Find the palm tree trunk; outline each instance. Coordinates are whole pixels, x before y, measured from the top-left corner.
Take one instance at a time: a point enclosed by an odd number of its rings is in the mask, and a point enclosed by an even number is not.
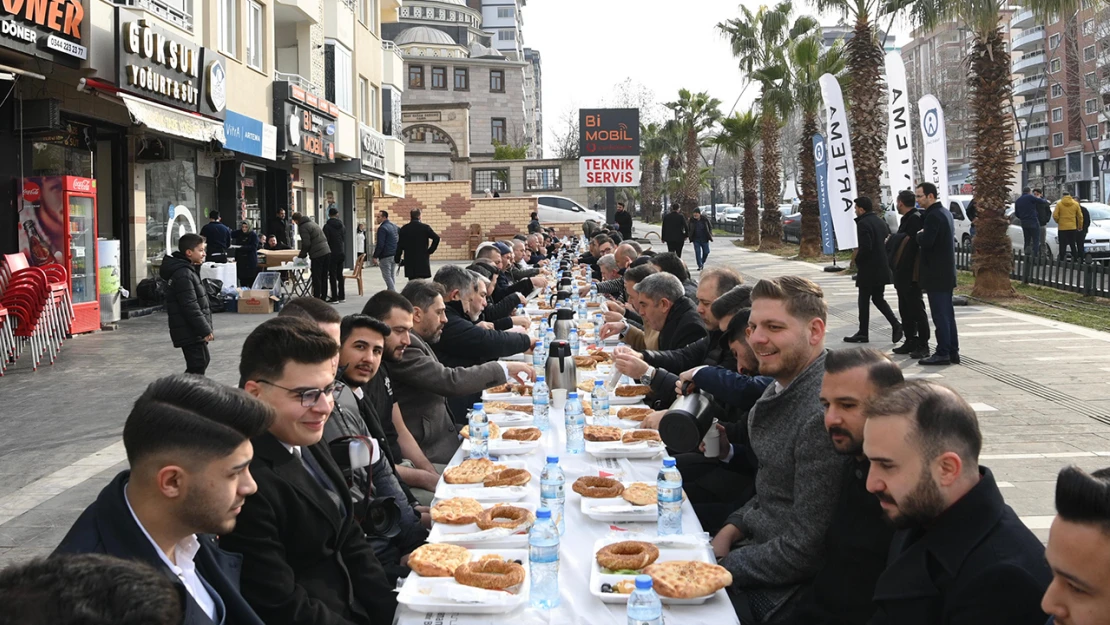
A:
[[[972,168],[975,173],[975,199],[978,209],[972,266],[975,279],[972,295],[980,297],[1012,297],[1016,294],[1009,277],[1013,263],[1011,243],[1007,233],[1008,224],[1004,212],[1012,179],[1013,149],[1010,140],[1013,134],[1012,121],[1007,111],[1011,86],[1010,58],[1002,31],[997,28],[983,37],[976,37],[969,57],[970,69],[969,83],[973,141]]]
[[[744,150],[742,168],[742,176],[744,216],[744,245],[752,247],[760,245],[758,183],[758,172],[755,155],[754,150]]]
[[[661,219],[663,212],[662,200],[663,184],[662,164],[660,159],[655,159],[652,164],[652,181],[654,192],[651,208],[652,220],[656,221]]]
[[[641,174],[640,186],[642,218],[646,221],[650,221],[650,211],[649,207],[654,193],[650,168],[650,162],[645,161]]]
[[[760,250],[775,249],[781,247],[782,230],[781,215],[778,209],[781,181],[781,157],[779,121],[773,113],[765,111],[761,117],[762,171],[761,178],[763,211],[761,221],[761,233]]]
[[[801,218],[800,255],[803,259],[817,257],[821,252],[821,234],[817,184],[812,138],[818,132],[817,121],[814,115],[807,114],[804,119],[802,136],[798,144],[798,159],[800,170],[801,201],[800,206]]]
[[[887,117],[883,76],[885,70],[883,49],[878,45],[869,15],[863,13],[858,16],[852,39],[846,43],[848,72],[852,78],[852,85],[848,92],[848,113],[852,144],[853,159],[859,196],[872,198],[874,211],[881,214],[883,210],[881,187],[882,162],[885,154]]]
[[[684,197],[681,210],[688,221],[698,206],[700,185],[699,144],[696,130],[691,129],[687,131],[684,177],[683,182],[683,191]]]

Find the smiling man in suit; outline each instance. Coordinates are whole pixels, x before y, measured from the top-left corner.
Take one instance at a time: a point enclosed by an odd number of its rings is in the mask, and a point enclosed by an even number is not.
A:
[[[231,532],[242,505],[258,489],[248,469],[253,453],[251,438],[264,432],[273,418],[269,408],[241,391],[195,375],[181,374],[154,381],[136,402],[124,426],[123,441],[131,469],[119,473],[75,523],[54,553],[100,553],[151,564],[184,591],[183,625],[259,625],[263,623],[239,592],[242,558],[219,549],[210,535]]]
[[[358,523],[353,519],[350,492],[322,437],[335,402],[337,342],[316,324],[298,317],[273,318],[257,327],[244,342],[240,364],[240,383],[245,391],[272,407],[276,414],[269,431],[253,439],[255,457],[250,466],[260,492],[245,505],[235,531],[221,539],[221,546],[243,555],[243,594],[268,625],[372,625],[392,623],[397,602],[382,568]]]

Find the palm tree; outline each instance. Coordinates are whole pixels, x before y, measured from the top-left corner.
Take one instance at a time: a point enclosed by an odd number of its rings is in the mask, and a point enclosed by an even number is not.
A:
[[[801,113],[803,131],[797,147],[797,154],[800,167],[800,209],[802,220],[800,243],[800,256],[804,258],[819,256],[821,249],[821,236],[816,174],[812,138],[818,131],[818,116],[822,106],[819,78],[826,73],[837,75],[846,67],[843,41],[836,41],[833,46],[822,52],[822,40],[819,31],[789,43],[787,52],[792,74],[790,94],[795,105]]]
[[[661,181],[661,193],[670,198],[671,203],[683,204],[683,174],[685,133],[681,124],[677,121],[672,119],[664,123],[660,132],[661,147],[666,157],[667,165],[667,170]]]
[[[679,100],[664,105],[675,113],[675,119],[681,126],[684,132],[683,159],[685,166],[683,170],[683,190],[682,207],[684,215],[689,218],[698,206],[698,199],[701,186],[699,174],[699,163],[702,144],[701,134],[711,128],[721,116],[719,108],[721,104],[720,100],[710,97],[707,92],[692,93],[685,89],[679,89]]]
[[[1011,60],[1000,18],[1007,3],[1000,0],[917,0],[909,6],[915,21],[927,30],[953,19],[972,32],[972,44],[967,60],[972,145],[971,168],[974,173],[974,197],[978,210],[972,267],[975,279],[972,295],[980,297],[1011,297],[1016,294],[1009,277],[1012,269],[1012,252],[1004,211],[1011,184],[1014,155],[1012,146],[1013,122],[1008,110],[1012,95]],[[1031,0],[1027,5],[1044,15],[1078,9],[1079,0]]]
[[[641,186],[642,206],[645,220],[650,221],[658,220],[662,213],[662,205],[660,199],[663,191],[662,160],[666,156],[668,147],[665,139],[662,135],[662,127],[657,123],[641,124],[640,138],[641,142],[641,157],[642,163]]]
[[[749,110],[721,120],[721,131],[713,141],[726,153],[734,157],[742,157],[741,175],[743,192],[744,220],[744,246],[756,246],[760,244],[759,220],[758,173],[755,153],[760,140],[759,120],[754,111]]]

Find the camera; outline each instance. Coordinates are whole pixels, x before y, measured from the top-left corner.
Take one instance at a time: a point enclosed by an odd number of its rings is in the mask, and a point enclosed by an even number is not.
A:
[[[385,538],[393,538],[401,533],[401,511],[394,497],[382,497],[365,499],[355,504],[355,517],[360,523],[363,530],[367,535]]]

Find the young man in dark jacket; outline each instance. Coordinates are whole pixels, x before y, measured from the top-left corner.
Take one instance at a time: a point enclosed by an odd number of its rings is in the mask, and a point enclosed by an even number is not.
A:
[[[663,218],[661,230],[661,240],[667,244],[668,252],[673,252],[681,256],[683,245],[688,235],[688,229],[686,221],[680,211],[680,206],[676,203],[671,206],[671,211]]]
[[[624,202],[618,202],[616,211],[614,217],[615,222],[623,239],[629,241],[632,237],[632,216],[627,210]]]
[[[379,267],[388,290],[396,292],[395,281],[395,265],[394,257],[397,252],[399,232],[397,226],[390,221],[388,212],[383,210],[377,213],[378,227],[375,240],[375,246],[371,262]]]
[[[902,215],[898,231],[888,240],[887,249],[892,270],[894,286],[897,292],[899,311],[906,341],[891,351],[896,354],[908,354],[915,359],[928,358],[930,331],[921,288],[918,282],[918,263],[919,247],[915,236],[923,227],[923,211],[917,207],[913,192],[906,190],[899,193],[896,200],[896,209]]]
[[[343,223],[338,217],[339,209],[332,207],[329,211],[329,218],[322,228],[330,250],[330,255],[328,261],[328,276],[331,292],[331,298],[327,300],[332,303],[340,303],[345,301],[345,279],[343,275],[345,256],[345,227]]]
[[[310,258],[311,266],[312,295],[319,299],[326,300],[328,271],[331,250],[326,237],[320,226],[316,224],[310,216],[294,213],[293,220],[297,224],[299,236],[301,237],[299,258]]]
[[[858,306],[859,328],[855,335],[843,338],[845,342],[856,343],[867,343],[869,339],[869,322],[870,300],[884,316],[893,328],[892,342],[896,343],[900,341],[903,335],[903,328],[884,297],[885,285],[891,283],[891,272],[886,252],[885,244],[889,231],[885,223],[873,210],[870,198],[860,197],[855,200],[856,224],[858,244],[856,259],[857,270],[856,283],[858,291]]]
[[[703,271],[705,263],[710,251],[709,244],[713,239],[711,226],[701,213],[700,209],[695,209],[691,220],[689,223],[689,237],[691,242],[694,246],[695,251],[696,263],[699,271]]]
[[[192,232],[181,236],[178,243],[179,250],[164,258],[159,273],[161,278],[167,282],[165,305],[173,347],[182,349],[187,367],[185,372],[204,375],[210,360],[208,345],[214,338],[210,305],[205,287],[200,277],[199,268],[206,256],[205,238]]]
[[[232,230],[220,221],[219,211],[212,210],[209,214],[210,222],[202,227],[199,234],[205,238],[208,246],[208,258],[210,262],[221,263],[227,263],[229,248],[232,242]]]
[[[918,364],[927,365],[960,364],[958,336],[952,301],[953,292],[956,286],[955,254],[953,233],[954,223],[952,213],[938,201],[936,185],[926,182],[917,186],[915,199],[919,205],[926,207],[921,231],[915,236],[919,247],[919,280],[921,288],[925,291],[936,330],[937,348],[933,356],[920,360]]]

